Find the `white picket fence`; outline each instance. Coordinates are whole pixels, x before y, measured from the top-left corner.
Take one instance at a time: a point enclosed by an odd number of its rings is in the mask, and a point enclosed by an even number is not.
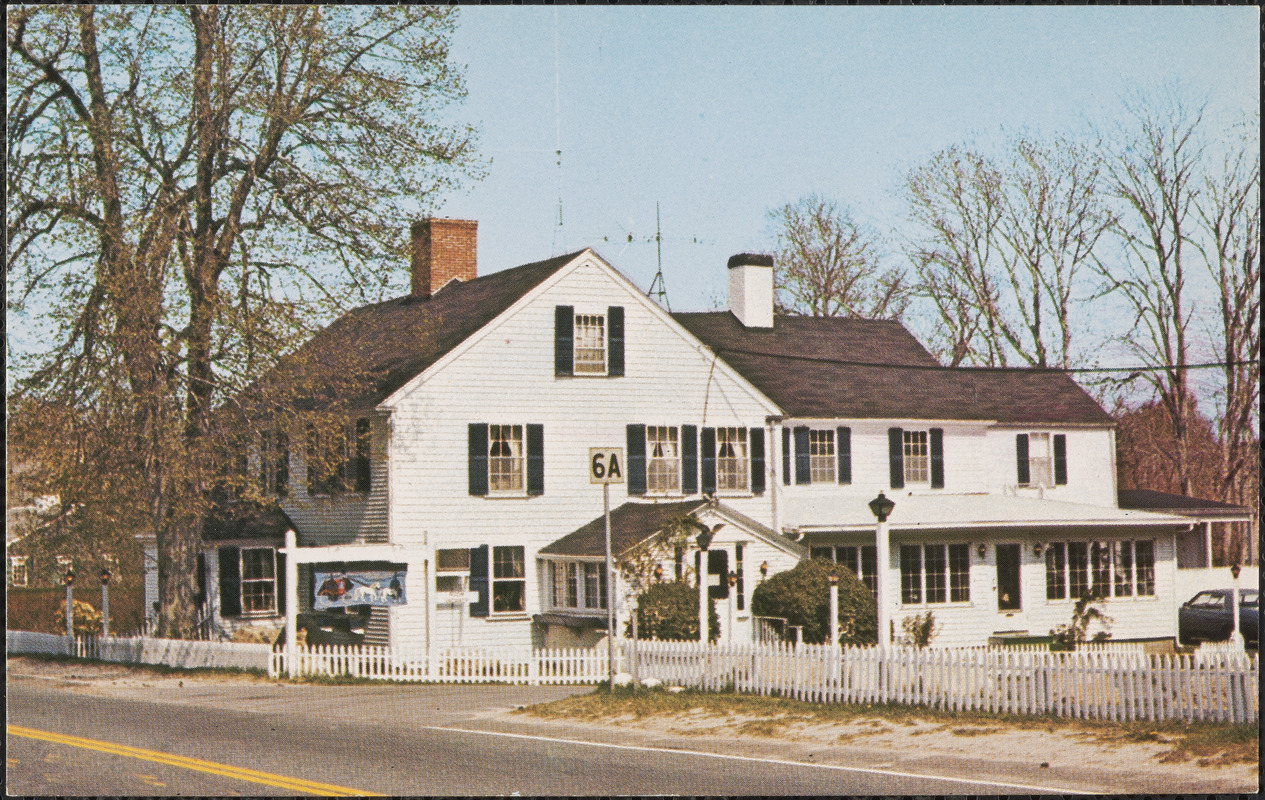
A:
[[[163,639],[148,637],[76,637],[72,640],[63,635],[18,631],[6,631],[6,651],[11,654],[34,654],[67,655],[82,658],[121,663],[159,665],[182,669],[209,668],[268,669],[271,645],[262,644]]]
[[[382,646],[350,645],[314,645],[295,648],[295,676],[346,676],[398,681],[464,683],[519,683],[537,685],[557,685],[597,683],[608,678],[608,660],[606,648],[582,649],[577,648],[497,650],[468,648],[442,650],[430,655]],[[279,648],[271,653],[268,673],[275,677],[289,674],[286,650]],[[622,671],[624,660],[622,649],[616,648],[616,671]]]
[[[1044,652],[1003,648],[953,649],[891,648],[885,657],[876,647],[838,648],[822,645],[701,645],[696,642],[639,642],[636,647],[636,674],[642,679],[652,677],[673,684],[708,690],[734,690],[817,702],[894,703],[950,710],[1120,721],[1177,719],[1187,721],[1258,722],[1259,662],[1257,655],[1234,651],[1196,656],[1147,654],[1140,649],[1110,651]]]

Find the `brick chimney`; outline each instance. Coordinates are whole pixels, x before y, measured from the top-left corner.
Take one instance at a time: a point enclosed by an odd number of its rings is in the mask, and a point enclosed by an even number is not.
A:
[[[469,281],[476,277],[477,221],[452,219],[426,218],[411,224],[412,244],[412,297],[428,298],[451,280]]]

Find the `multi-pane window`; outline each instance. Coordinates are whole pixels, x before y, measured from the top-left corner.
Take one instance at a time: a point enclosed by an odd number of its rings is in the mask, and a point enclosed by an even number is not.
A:
[[[834,430],[809,430],[809,446],[810,480],[814,483],[834,483],[836,479],[836,459],[834,435]]]
[[[950,544],[902,545],[900,549],[901,593],[903,604],[966,602],[970,601],[969,586],[969,546],[964,543]]]
[[[524,487],[523,425],[488,425],[489,452],[488,469],[490,490],[496,492],[522,492]]]
[[[574,331],[574,374],[604,374],[606,370],[606,336],[604,315],[595,315],[577,314],[575,318]]]
[[[716,428],[716,487],[718,491],[746,491],[748,487],[748,462],[746,428]]]
[[[436,591],[444,593],[453,593],[464,592],[466,587],[466,581],[470,568],[470,552],[468,548],[436,549]]]
[[[1046,549],[1045,553],[1046,571],[1046,594],[1048,600],[1063,599],[1067,597],[1066,560],[1065,544],[1061,543],[1051,543]]]
[[[1051,448],[1051,438],[1049,433],[1030,433],[1028,437],[1028,452],[1029,486],[1054,487],[1054,478],[1053,455]]]
[[[240,552],[240,574],[241,608],[243,613],[262,612],[273,612],[276,607],[275,589],[276,585],[275,552],[272,548],[242,548]]]
[[[26,587],[29,581],[27,568],[28,560],[28,556],[9,556],[9,582],[11,586],[20,587]]]
[[[812,557],[832,560],[848,569],[861,580],[871,593],[877,597],[877,554],[875,545],[850,546],[850,545],[833,547],[812,547],[811,552]]]
[[[279,430],[266,430],[261,433],[260,452],[260,487],[263,494],[282,495],[287,493],[289,478],[289,446],[287,433]]]
[[[525,571],[524,546],[495,546],[493,550],[492,600],[494,612],[522,612],[525,608]]]
[[[607,583],[605,577],[603,564],[594,562],[550,561],[548,565],[552,587],[551,604],[553,608],[596,610],[605,610],[607,599]]]
[[[647,492],[668,494],[679,493],[681,468],[678,435],[678,428],[665,426],[646,426],[647,476]]]
[[[906,483],[929,483],[929,454],[928,431],[912,431],[906,430],[902,432],[903,444],[904,479]]]
[[[1149,540],[1121,540],[1109,542],[1054,542],[1046,546],[1046,588],[1047,600],[1076,599],[1091,594],[1101,597],[1155,596],[1154,558],[1154,542]]]

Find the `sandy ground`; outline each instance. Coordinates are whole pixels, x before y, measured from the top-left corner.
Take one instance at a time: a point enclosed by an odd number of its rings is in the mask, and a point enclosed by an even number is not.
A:
[[[544,730],[634,731],[646,735],[785,743],[792,746],[812,746],[824,757],[828,749],[841,757],[862,753],[881,753],[885,762],[896,764],[933,759],[1008,764],[1054,776],[1090,763],[1106,772],[1145,776],[1148,783],[1171,780],[1175,786],[1207,782],[1211,791],[1257,787],[1260,782],[1259,762],[1227,764],[1211,759],[1174,760],[1162,734],[1153,741],[1110,740],[1088,726],[1084,729],[999,723],[958,723],[909,719],[859,718],[833,724],[704,713],[700,710],[638,719],[628,716],[599,720],[547,719],[505,710],[491,714],[519,724],[527,722]],[[271,683],[266,677],[227,674],[167,675],[129,665],[103,664],[82,665],[16,657],[8,660],[9,671],[53,680],[67,686],[137,688],[175,688],[203,682]]]

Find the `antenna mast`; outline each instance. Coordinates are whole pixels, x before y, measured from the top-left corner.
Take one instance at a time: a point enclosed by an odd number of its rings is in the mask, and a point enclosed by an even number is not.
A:
[[[662,241],[660,223],[659,203],[656,201],[656,233],[655,238],[657,250],[657,271],[647,293],[649,297],[656,299],[666,310],[670,311],[670,305],[668,301],[665,283],[662,272],[662,258],[661,245]]]
[[[555,57],[555,88],[556,160],[558,187],[557,219],[554,231],[551,255],[560,255],[560,239],[562,249],[566,247],[563,225],[562,171],[561,164],[560,113],[560,80],[559,47],[558,12],[555,6],[554,11]]]

